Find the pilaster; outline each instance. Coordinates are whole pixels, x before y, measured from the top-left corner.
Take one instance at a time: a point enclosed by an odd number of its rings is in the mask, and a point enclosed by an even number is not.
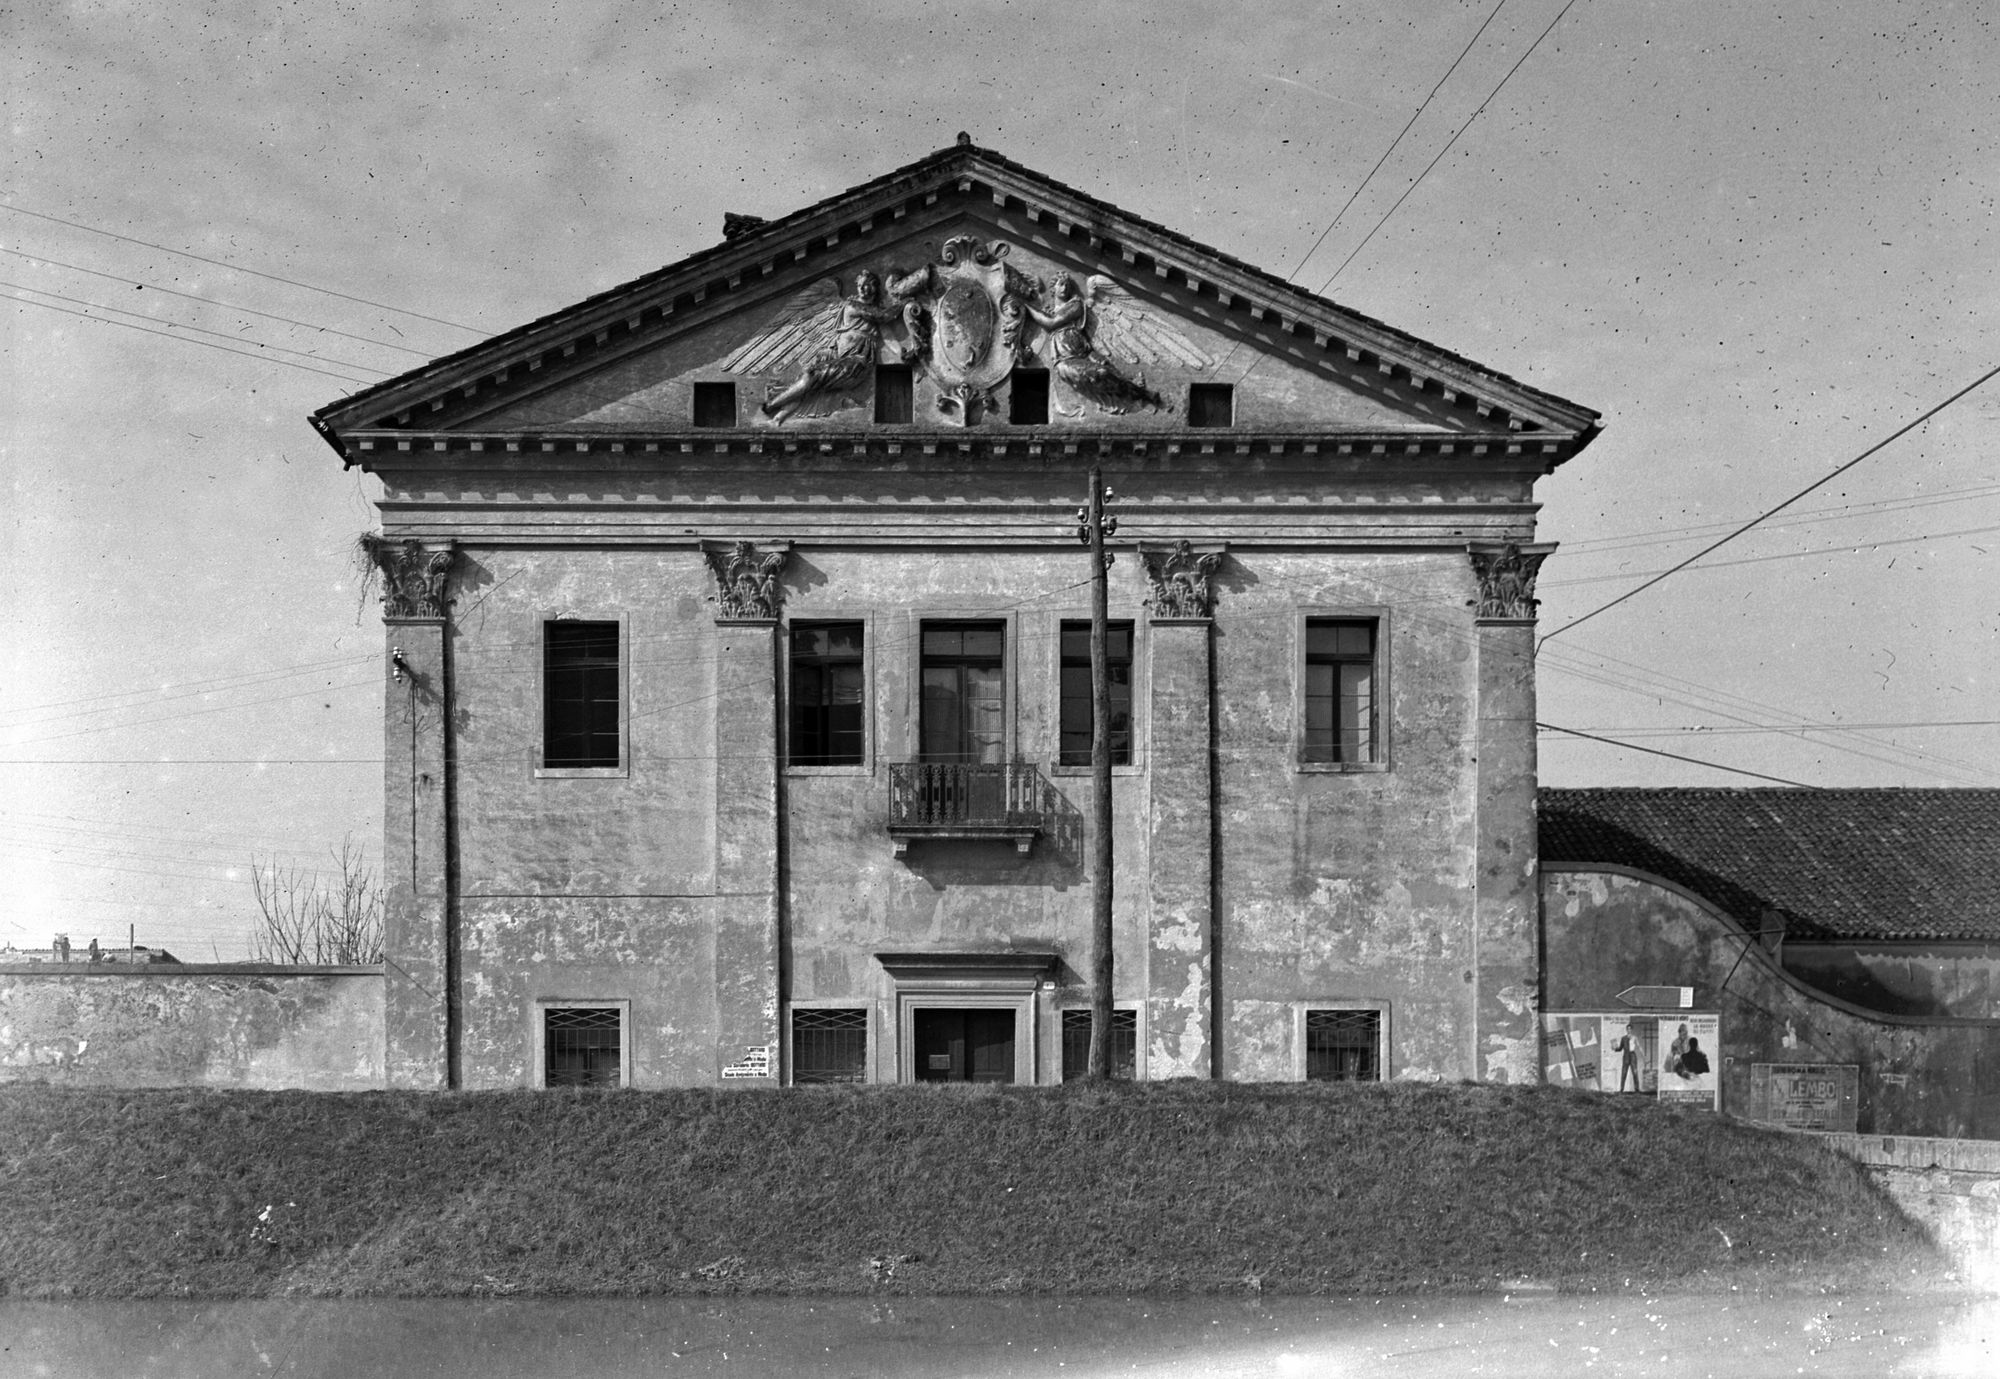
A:
[[[707,549],[717,586],[715,682],[716,764],[716,1073],[724,1085],[771,1085],[781,1074],[779,1021],[781,945],[778,711],[780,581],[790,546],[761,553],[745,542]]]
[[[383,851],[385,990],[385,1081],[390,1088],[439,1089],[455,1086],[456,955],[450,876],[450,784],[448,776],[449,637],[447,584],[456,556],[456,547],[373,541],[365,547],[382,576],[385,632],[385,782]]]
[[[1211,574],[1222,558],[1220,549],[1198,553],[1184,541],[1169,549],[1141,549],[1150,587],[1148,634],[1148,733],[1149,927],[1147,949],[1147,1077],[1213,1077],[1212,1011],[1213,863]]]
[[[1515,1083],[1540,1081],[1538,1011],[1540,984],[1536,713],[1534,581],[1553,545],[1473,545],[1468,551],[1481,589],[1475,617],[1478,657],[1476,893],[1475,898],[1476,991],[1474,1067],[1480,1080]]]

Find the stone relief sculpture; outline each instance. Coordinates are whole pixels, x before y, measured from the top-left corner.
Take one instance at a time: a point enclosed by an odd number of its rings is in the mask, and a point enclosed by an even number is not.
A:
[[[360,540],[361,549],[382,575],[384,617],[390,619],[445,618],[448,603],[447,582],[458,552],[454,542],[432,550],[413,538],[399,542],[367,533]]]
[[[1210,577],[1223,558],[1222,550],[1196,553],[1188,540],[1180,540],[1167,551],[1140,549],[1152,594],[1146,606],[1155,617],[1177,619],[1207,618],[1211,616],[1213,592]]]
[[[842,398],[868,382],[882,346],[882,327],[903,317],[902,308],[881,302],[881,282],[875,273],[863,269],[856,277],[853,295],[842,297],[837,279],[823,278],[790,298],[771,325],[727,358],[720,367],[726,372],[760,375],[800,370],[789,384],[771,386],[760,411],[779,424],[796,415],[824,415],[839,405]]]
[[[1040,347],[1056,379],[1078,398],[1110,414],[1122,414],[1139,405],[1159,410],[1166,404],[1160,395],[1146,385],[1143,373],[1128,377],[1114,360],[1139,365],[1174,361],[1192,368],[1204,368],[1211,362],[1204,353],[1160,316],[1141,307],[1131,295],[1105,275],[1090,275],[1088,295],[1080,292],[1074,275],[1062,272],[1053,280],[1050,309],[1029,308],[1028,315],[1043,333]],[[1083,408],[1057,409],[1067,416],[1082,415]]]
[[[717,583],[716,601],[720,620],[774,620],[779,616],[782,602],[781,578],[790,554],[789,544],[761,553],[748,540],[722,545],[704,545],[704,552]]]
[[[956,236],[943,243],[938,261],[908,273],[890,274],[889,295],[905,304],[903,316],[909,339],[901,357],[924,371],[937,388],[936,410],[940,419],[959,426],[977,425],[993,406],[992,390],[1026,357],[1026,302],[1041,291],[1038,281],[1004,263],[1011,246],[998,242],[985,243],[972,236]]]
[[[1470,547],[1467,552],[1480,583],[1480,595],[1476,607],[1476,619],[1534,620],[1538,601],[1533,596],[1539,567],[1550,552],[1546,549],[1525,549],[1514,542],[1497,547]]]

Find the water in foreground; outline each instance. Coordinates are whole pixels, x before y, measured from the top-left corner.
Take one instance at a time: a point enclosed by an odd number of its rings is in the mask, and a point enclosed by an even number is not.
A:
[[[1910,1296],[1785,1297],[1522,1294],[1513,1296],[1239,1300],[1136,1298],[902,1299],[272,1300],[212,1303],[0,1301],[0,1376],[146,1376],[150,1379],[207,1379],[211,1376],[381,1376],[385,1379],[540,1379],[544,1376],[923,1376],[1197,1376],[1202,1379],[1260,1376],[1673,1376],[1984,1376],[2000,1372],[2000,1301]]]

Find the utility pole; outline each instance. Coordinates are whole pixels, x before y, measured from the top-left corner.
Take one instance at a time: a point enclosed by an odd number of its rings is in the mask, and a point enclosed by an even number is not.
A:
[[[1092,1016],[1087,1075],[1092,1080],[1109,1079],[1113,996],[1113,872],[1110,684],[1107,665],[1108,569],[1113,557],[1105,551],[1105,538],[1116,533],[1117,519],[1105,515],[1105,504],[1113,495],[1102,483],[1101,467],[1092,465],[1088,508],[1078,509],[1079,539],[1090,547],[1092,566],[1091,670],[1092,678],[1092,766],[1094,815]]]

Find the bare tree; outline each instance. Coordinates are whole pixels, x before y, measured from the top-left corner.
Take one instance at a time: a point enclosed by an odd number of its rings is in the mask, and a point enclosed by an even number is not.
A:
[[[367,865],[365,853],[349,836],[331,856],[337,871],[331,875],[253,855],[251,880],[260,920],[251,942],[255,961],[289,965],[362,965],[382,962],[384,899],[375,871]]]

